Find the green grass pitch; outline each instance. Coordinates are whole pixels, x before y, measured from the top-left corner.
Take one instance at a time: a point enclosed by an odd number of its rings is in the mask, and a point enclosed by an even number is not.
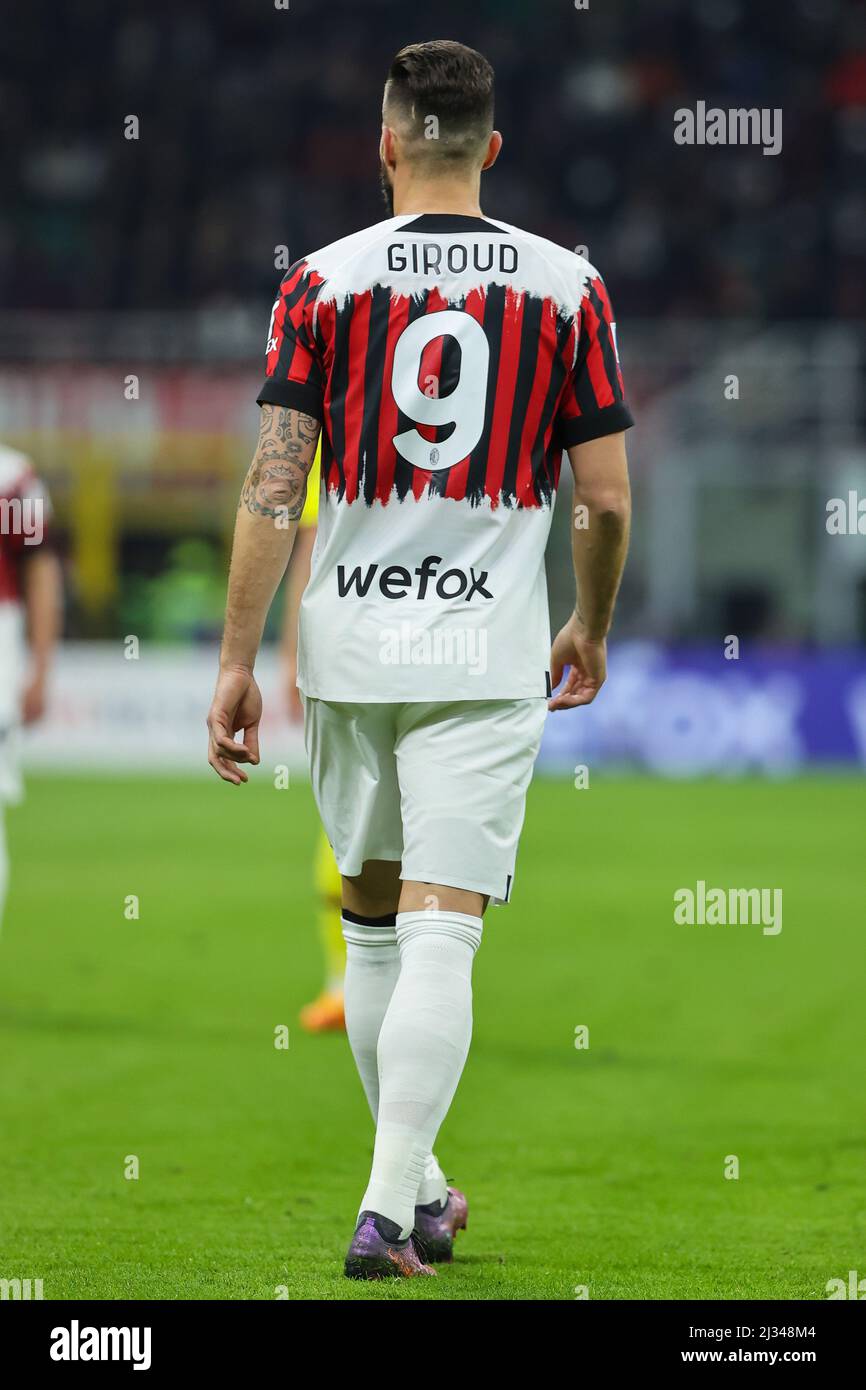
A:
[[[32,778],[26,804],[8,815],[15,873],[0,950],[0,1112],[0,1277],[42,1278],[45,1298],[273,1299],[283,1285],[291,1298],[573,1299],[583,1286],[591,1299],[825,1298],[828,1279],[866,1273],[863,794],[859,781],[820,776],[787,782],[679,783],[597,777],[588,791],[539,778],[531,791],[513,906],[490,911],[475,970],[476,1028],[469,1064],[436,1148],[445,1168],[470,1196],[469,1230],[458,1238],[456,1262],[436,1279],[360,1286],[343,1280],[340,1267],[367,1175],[373,1130],[343,1037],[307,1038],[296,1025],[297,1010],[319,984],[310,863],[318,827],[308,786],[276,790],[262,773],[240,790],[207,780]],[[784,930],[773,938],[754,926],[675,926],[672,893],[701,879],[714,886],[782,888]],[[124,899],[139,895],[140,920],[125,920]],[[290,1049],[275,1049],[274,1029],[290,1026]],[[126,1156],[138,1156],[139,1179],[124,1178]],[[724,1178],[727,1155],[739,1158],[739,1179]],[[589,1027],[589,1049],[574,1048],[577,1026]]]

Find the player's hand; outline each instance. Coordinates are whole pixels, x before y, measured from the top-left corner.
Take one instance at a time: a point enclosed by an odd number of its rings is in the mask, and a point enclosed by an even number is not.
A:
[[[32,724],[38,721],[44,716],[47,702],[46,697],[46,681],[44,675],[37,674],[32,677],[26,685],[22,696],[21,709],[21,720],[24,725]]]
[[[594,700],[606,678],[606,638],[589,638],[577,614],[573,614],[569,621],[555,637],[551,651],[551,677],[554,690],[559,686],[566,666],[570,669],[561,689],[549,701],[548,708],[552,711],[586,705]]]
[[[258,734],[262,711],[261,693],[251,671],[237,668],[222,668],[219,673],[214,697],[208,717],[209,742],[208,761],[222,779],[234,784],[248,782],[248,775],[238,763],[258,764],[260,760]],[[235,741],[234,734],[243,729],[243,742]]]

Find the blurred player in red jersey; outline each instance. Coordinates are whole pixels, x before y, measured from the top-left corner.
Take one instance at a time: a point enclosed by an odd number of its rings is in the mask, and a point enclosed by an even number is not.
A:
[[[18,755],[19,729],[40,719],[45,711],[48,674],[60,627],[61,581],[59,564],[48,539],[50,505],[46,491],[25,454],[0,445],[0,922],[8,884],[9,870],[5,836],[4,805],[19,800],[22,792]]]

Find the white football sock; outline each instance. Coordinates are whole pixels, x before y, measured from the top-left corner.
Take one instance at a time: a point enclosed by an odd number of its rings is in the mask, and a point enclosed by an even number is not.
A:
[[[346,942],[346,969],[344,985],[344,1005],[348,1040],[375,1123],[377,1117],[379,1094],[377,1047],[380,1029],[400,971],[400,959],[394,915],[375,919],[357,917],[344,911],[342,919],[343,936]]]
[[[395,1221],[405,1238],[414,1226],[414,1208],[434,1140],[452,1101],[468,1053],[472,1024],[471,967],[482,934],[482,918],[457,912],[423,911],[397,914],[396,931],[401,957],[400,972],[380,1030],[378,1044],[379,1090],[378,1120],[372,1172],[360,1209],[373,1211]]]
[[[445,1205],[448,1199],[447,1181],[435,1155],[431,1154],[426,1161],[424,1174],[420,1183],[416,1197],[416,1205],[426,1206],[436,1202],[441,1206]]]
[[[379,1084],[377,1050],[380,1029],[400,971],[400,957],[394,916],[377,919],[358,919],[356,915],[347,916],[344,911],[342,923],[347,955],[344,987],[344,1004],[348,1039],[375,1124],[379,1101]],[[431,1154],[427,1157],[416,1201],[425,1206],[437,1200],[442,1205],[447,1201],[447,1182],[435,1156]]]

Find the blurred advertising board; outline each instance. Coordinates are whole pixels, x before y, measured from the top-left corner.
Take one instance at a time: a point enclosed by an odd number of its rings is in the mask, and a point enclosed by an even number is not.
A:
[[[548,718],[539,764],[540,770],[569,775],[578,766],[616,765],[671,777],[789,774],[812,765],[866,766],[866,652],[859,649],[742,649],[738,659],[726,660],[721,649],[689,648],[639,642],[612,646],[608,682],[594,705]],[[206,772],[204,721],[216,673],[216,650],[209,646],[143,647],[132,659],[123,643],[66,644],[58,660],[47,719],[23,739],[27,768]],[[263,768],[304,767],[303,734],[286,719],[285,678],[273,649],[264,650],[257,668],[265,709],[262,731]]]

